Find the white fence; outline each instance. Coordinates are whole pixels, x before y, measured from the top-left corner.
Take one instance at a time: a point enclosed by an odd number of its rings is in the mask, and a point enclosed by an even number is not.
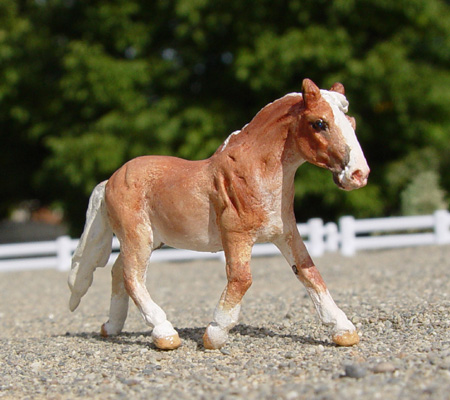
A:
[[[405,247],[437,244],[435,245],[450,244],[450,213],[446,210],[438,210],[433,215],[420,216],[398,217],[371,219],[361,219],[357,220],[352,217],[342,217],[339,222],[340,238],[340,248],[343,255],[348,256],[352,256],[359,250],[366,250],[401,247]]]
[[[332,222],[325,224],[318,218],[311,219],[306,223],[297,225],[311,256],[320,256],[327,252],[336,252],[340,250],[344,256],[353,256],[357,251],[399,247],[404,247],[437,244],[450,244],[450,213],[445,210],[438,210],[434,214],[425,216],[397,217],[370,219],[355,219],[350,216],[342,217],[339,221],[339,226]],[[70,268],[72,254],[78,244],[78,240],[63,236],[54,241],[0,245],[0,272],[49,268],[66,271]],[[203,253],[186,250],[164,248],[153,253],[151,261],[182,261],[195,259],[216,258],[224,259],[223,252],[215,253]],[[279,254],[278,248],[271,244],[256,244],[253,249],[253,256],[266,256]],[[119,249],[119,242],[114,238],[113,245],[113,251],[109,262],[113,262],[117,257]]]

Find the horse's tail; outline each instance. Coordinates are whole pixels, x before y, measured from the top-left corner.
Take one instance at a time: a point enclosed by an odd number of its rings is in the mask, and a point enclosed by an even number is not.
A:
[[[73,256],[72,261],[71,271],[69,275],[68,284],[71,290],[71,295],[69,305],[70,310],[73,311],[78,307],[80,301],[91,285],[93,280],[93,275],[96,268],[105,266],[111,253],[113,233],[108,219],[105,202],[105,188],[107,181],[104,181],[96,186],[90,197],[84,230]]]

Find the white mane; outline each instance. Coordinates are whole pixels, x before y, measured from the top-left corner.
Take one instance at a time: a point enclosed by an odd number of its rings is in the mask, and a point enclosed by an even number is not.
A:
[[[347,113],[348,109],[349,103],[345,96],[339,93],[334,91],[330,91],[321,89],[320,91],[323,98],[331,104],[334,105],[339,108],[339,110],[343,112],[343,113]]]
[[[338,108],[342,112],[345,114],[348,112],[349,103],[345,96],[337,92],[321,89],[320,92],[322,96],[332,107],[334,106]],[[238,130],[231,133],[226,139],[223,144],[221,151],[224,151],[228,144],[230,140],[234,135],[238,135],[242,130]],[[298,92],[287,93],[286,97],[287,96],[302,96],[302,93]]]
[[[237,135],[241,132],[241,130],[237,130],[233,132],[226,138],[226,139],[223,144],[223,146],[221,152],[223,152],[227,146],[232,136]]]
[[[341,111],[346,114],[348,110],[349,103],[345,96],[339,93],[338,92],[321,89],[320,92],[322,96],[330,105],[334,105],[335,106]],[[289,93],[285,96],[302,96],[302,92],[291,92],[293,93]]]

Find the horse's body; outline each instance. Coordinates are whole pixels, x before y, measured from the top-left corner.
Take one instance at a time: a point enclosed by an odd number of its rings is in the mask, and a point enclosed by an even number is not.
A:
[[[92,194],[88,210],[85,230],[75,253],[69,282],[72,292],[70,307],[73,311],[91,284],[95,268],[105,265],[110,254],[112,234],[116,233],[121,245],[121,252],[113,268],[112,296],[109,321],[101,327],[103,336],[118,334],[122,330],[127,314],[129,296],[133,299],[148,324],[154,327],[152,334],[156,347],[168,349],[179,347],[180,340],[164,312],[152,300],[145,287],[146,269],[152,251],[165,244],[173,247],[212,252],[225,250],[228,283],[216,308],[213,320],[204,334],[204,345],[208,348],[220,348],[226,342],[228,331],[237,323],[241,299],[251,284],[250,259],[253,243],[270,241],[276,244],[308,291],[323,322],[334,326],[334,342],[343,345],[356,344],[359,339],[354,327],[344,314],[334,303],[320,275],[309,256],[297,230],[293,211],[294,177],[297,168],[305,161],[330,169],[339,187],[349,190],[366,185],[369,169],[354,133],[354,120],[344,115],[347,104],[341,84],[334,85],[331,91],[320,91],[309,79],[303,82],[303,94],[295,93],[288,95],[264,107],[242,131],[234,132],[208,160],[188,161],[173,157],[157,156],[139,157],[125,164],[106,182],[99,184]]]

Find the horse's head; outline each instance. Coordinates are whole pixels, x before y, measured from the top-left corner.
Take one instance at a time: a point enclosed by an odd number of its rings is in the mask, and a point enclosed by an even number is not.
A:
[[[370,170],[355,134],[355,122],[354,118],[347,116],[348,102],[344,94],[344,86],[339,83],[334,84],[330,91],[320,90],[310,79],[304,79],[302,93],[303,99],[303,108],[299,115],[297,141],[301,154],[305,160],[315,165],[331,170],[335,183],[344,190],[353,190],[366,185]]]

